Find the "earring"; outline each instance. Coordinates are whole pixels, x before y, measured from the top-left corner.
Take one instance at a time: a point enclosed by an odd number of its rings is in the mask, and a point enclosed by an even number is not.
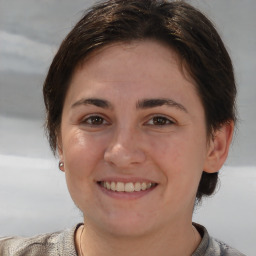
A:
[[[59,168],[62,172],[64,170],[62,168],[64,167],[64,163],[61,161],[59,161]]]

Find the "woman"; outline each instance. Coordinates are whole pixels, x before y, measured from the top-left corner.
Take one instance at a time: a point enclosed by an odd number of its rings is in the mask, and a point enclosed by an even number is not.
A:
[[[73,200],[84,216],[84,224],[79,224],[71,230],[29,238],[3,238],[0,243],[0,255],[135,255],[243,255],[236,250],[221,242],[210,237],[206,229],[200,225],[192,222],[192,214],[195,203],[214,192],[220,169],[227,157],[236,119],[235,110],[235,102],[236,90],[231,60],[219,36],[210,21],[198,11],[186,3],[148,0],[132,1],[113,0],[98,4],[88,11],[72,30],[63,42],[52,63],[43,88],[47,117],[46,127],[48,132],[50,145],[54,153],[58,153],[60,170],[65,172],[68,188]]]

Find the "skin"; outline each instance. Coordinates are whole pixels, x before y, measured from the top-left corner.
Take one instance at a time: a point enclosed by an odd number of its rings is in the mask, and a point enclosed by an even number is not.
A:
[[[64,164],[63,171],[65,171],[68,188],[72,198],[84,215],[85,229],[81,237],[81,228],[77,231],[76,242],[80,248],[80,242],[85,255],[191,255],[201,241],[200,236],[192,225],[192,216],[195,198],[202,171],[215,172],[219,170],[226,158],[233,131],[233,122],[223,126],[212,136],[207,136],[204,109],[195,88],[194,82],[181,70],[178,56],[168,47],[153,41],[114,44],[97,51],[75,70],[64,104],[59,141],[59,155]],[[126,182],[149,181],[158,185],[145,192],[122,193],[106,191],[97,183],[108,180],[121,181]],[[149,99],[167,100],[168,104],[153,104]]]

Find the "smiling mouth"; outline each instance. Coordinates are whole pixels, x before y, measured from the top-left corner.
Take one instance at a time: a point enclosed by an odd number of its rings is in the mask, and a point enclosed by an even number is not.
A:
[[[105,181],[99,181],[101,182],[97,182],[100,186],[110,191],[119,192],[128,192],[126,193],[138,192],[148,190],[158,185],[156,184],[158,183],[144,182],[129,182],[125,183],[123,182]]]

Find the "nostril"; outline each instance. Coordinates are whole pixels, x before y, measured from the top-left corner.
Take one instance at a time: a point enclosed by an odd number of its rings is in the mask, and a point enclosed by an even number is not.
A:
[[[130,165],[137,164],[144,162],[146,158],[144,152],[138,148],[134,147],[126,148],[119,144],[114,147],[111,147],[106,150],[104,154],[104,160],[109,163],[118,167],[123,168],[129,167]]]

